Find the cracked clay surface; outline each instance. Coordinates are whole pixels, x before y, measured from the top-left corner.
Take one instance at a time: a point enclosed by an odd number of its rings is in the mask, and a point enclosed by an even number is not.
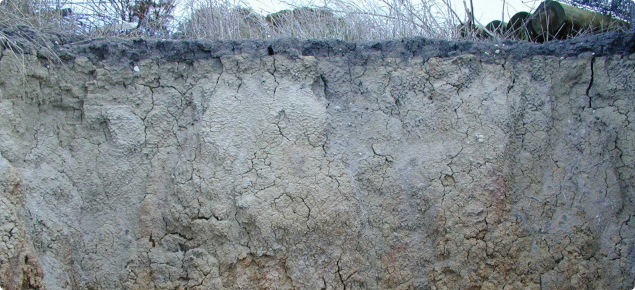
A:
[[[578,40],[549,45],[431,44],[425,40],[357,45],[335,42],[222,42],[207,44],[121,40],[113,45],[106,42],[72,43],[57,48],[65,64],[56,64],[36,53],[17,55],[5,48],[0,59],[0,284],[5,289],[631,289],[635,283],[635,54],[632,47],[590,45],[585,51]],[[187,46],[190,52],[176,55],[177,48]],[[146,46],[146,57],[132,49]],[[124,57],[116,61],[108,53]]]

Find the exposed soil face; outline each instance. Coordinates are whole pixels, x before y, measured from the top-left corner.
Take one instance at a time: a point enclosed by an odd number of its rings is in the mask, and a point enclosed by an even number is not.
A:
[[[505,58],[519,60],[536,56],[575,56],[585,53],[593,53],[597,56],[613,55],[617,54],[628,55],[635,52],[635,33],[607,33],[582,36],[565,41],[552,41],[541,44],[526,42],[504,41],[499,42],[459,41],[448,41],[419,38],[361,43],[349,43],[338,40],[304,40],[294,39],[222,41],[134,39],[100,38],[88,38],[57,33],[38,34],[26,27],[3,28],[3,33],[11,39],[15,39],[25,54],[36,54],[42,59],[55,59],[53,52],[63,61],[70,62],[80,55],[96,62],[106,61],[110,64],[124,64],[149,59],[160,61],[182,62],[216,58],[227,55],[245,54],[255,56],[279,55],[291,57],[302,56],[363,58],[367,55],[379,52],[385,57],[402,58],[421,57],[425,59],[436,57],[444,58],[465,54],[478,55],[481,62],[491,62],[496,60],[498,56],[483,54],[499,49],[505,53]],[[50,49],[39,49],[25,40]]]
[[[36,39],[51,49],[36,49],[21,40],[13,50],[4,48],[0,57],[0,284],[3,289],[185,289],[631,289],[635,281],[635,34],[605,34],[546,44],[457,42],[417,39],[358,44],[335,41],[293,40],[221,42],[102,39],[84,39],[50,35]],[[29,32],[15,29],[6,33],[18,40]]]

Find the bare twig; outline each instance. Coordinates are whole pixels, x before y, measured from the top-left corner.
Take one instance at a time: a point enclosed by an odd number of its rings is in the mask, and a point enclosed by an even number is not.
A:
[[[502,12],[501,21],[503,24],[505,21],[505,14],[506,2],[507,1],[503,0]]]
[[[470,0],[470,6],[471,20],[473,21],[475,20],[474,15],[474,11],[473,0]],[[473,25],[473,22],[472,23]]]

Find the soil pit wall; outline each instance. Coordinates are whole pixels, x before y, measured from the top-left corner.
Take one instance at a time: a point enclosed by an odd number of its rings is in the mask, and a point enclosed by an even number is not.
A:
[[[24,46],[21,54],[5,48],[0,57],[0,283],[4,289],[433,289],[631,289],[635,284],[635,121],[635,36],[606,34],[548,44],[448,42],[419,39],[361,44],[326,41],[280,40],[276,41],[208,42],[94,39],[69,41],[51,36],[49,53]],[[53,61],[52,51],[64,64]]]

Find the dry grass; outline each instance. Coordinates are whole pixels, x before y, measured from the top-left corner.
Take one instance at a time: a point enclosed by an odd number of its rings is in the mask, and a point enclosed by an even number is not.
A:
[[[439,39],[477,39],[481,38],[508,39],[526,39],[511,31],[490,31],[483,24],[471,19],[469,0],[465,1],[464,7],[453,7],[450,0],[329,0],[317,5],[303,3],[286,3],[294,9],[265,16],[252,11],[242,0],[180,0],[183,7],[187,7],[185,20],[177,21],[173,19],[175,0],[78,0],[73,0],[73,13],[68,15],[60,8],[69,7],[61,0],[4,0],[0,6],[0,43],[10,43],[9,37],[2,34],[2,27],[22,25],[33,31],[55,31],[92,37],[112,36],[121,37],[177,38],[198,39],[262,39],[292,37],[307,39],[319,39],[334,38],[349,41],[361,41],[395,39],[406,37],[423,37]],[[131,22],[135,26],[127,28],[123,26]],[[35,43],[42,42],[35,39],[30,39]],[[154,3],[149,8],[147,3]]]
[[[236,1],[220,0],[190,0],[187,5],[191,17],[180,25],[179,29],[185,37],[209,39],[235,39],[254,38],[259,39],[289,37],[312,39],[334,38],[350,41],[389,39],[418,36],[448,39],[458,36],[456,28],[460,22],[455,12],[444,2],[429,0],[414,1],[410,0],[384,0],[380,2],[369,0],[354,1],[336,0],[321,6],[296,6],[293,10],[283,11],[263,17]]]
[[[61,65],[61,69],[67,69],[55,51],[54,46],[46,36],[50,32],[56,33],[63,32],[68,32],[74,22],[65,17],[62,10],[58,9],[51,9],[48,3],[38,0],[5,0],[0,3],[0,58],[4,58],[9,54],[15,60],[22,77],[22,84],[26,86],[27,78],[27,63],[25,55],[37,55],[38,58],[44,58],[51,62]]]
[[[9,27],[22,26],[26,26],[36,31],[44,31],[46,30],[55,31],[76,32],[74,27],[76,24],[71,17],[65,17],[66,10],[59,9],[66,4],[63,2],[57,2],[57,5],[51,5],[51,3],[43,0],[4,0],[0,5],[0,26]]]

